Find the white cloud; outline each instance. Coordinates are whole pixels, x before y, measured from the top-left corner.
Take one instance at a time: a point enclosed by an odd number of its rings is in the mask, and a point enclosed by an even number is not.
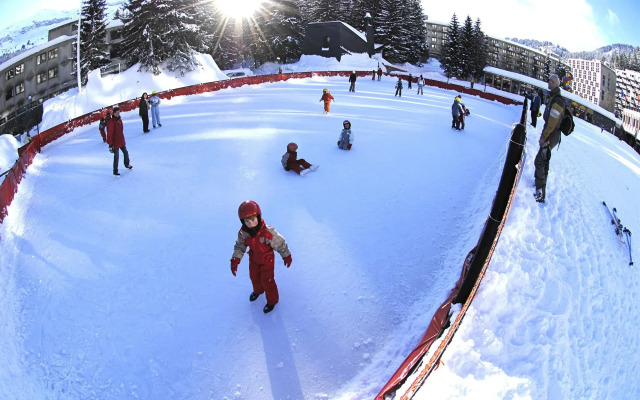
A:
[[[620,21],[620,20],[617,14],[610,9],[607,9],[607,18],[610,24],[615,25],[617,25]]]
[[[481,2],[474,0],[457,0],[453,2],[439,2],[422,0],[423,9],[430,19],[440,22],[449,22],[454,12],[463,23],[468,14],[474,21],[480,17],[483,30],[486,34],[500,38],[512,37],[550,41],[572,51],[589,51],[608,44],[604,33],[596,23],[593,8],[584,0],[565,0],[561,2],[557,0],[510,0],[506,1],[488,0]]]

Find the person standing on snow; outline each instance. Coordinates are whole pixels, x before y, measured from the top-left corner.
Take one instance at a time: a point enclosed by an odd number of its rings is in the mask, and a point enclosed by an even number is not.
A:
[[[456,96],[452,105],[452,128],[454,128],[457,130],[461,130],[460,127],[460,116],[465,114],[461,104],[460,103],[460,97]]]
[[[381,68],[382,67],[378,67],[377,73],[378,77],[378,81],[381,81],[381,77],[383,72]]]
[[[350,85],[349,92],[355,92],[355,85],[357,77],[356,73],[357,72],[353,71],[350,76],[349,79]]]
[[[119,160],[119,150],[123,151],[124,159],[124,164],[127,169],[132,169],[130,162],[129,155],[126,146],[125,138],[123,132],[123,124],[120,115],[120,110],[118,106],[113,108],[113,115],[107,124],[107,143],[109,144],[110,148],[114,155],[113,168],[113,175],[119,176],[118,168]]]
[[[411,73],[410,73],[407,79],[408,83],[408,89],[412,89],[412,83],[413,77]]]
[[[376,73],[376,71],[374,70],[372,70],[372,81],[375,81]]]
[[[564,116],[565,108],[565,101],[561,94],[560,85],[560,80],[557,74],[552,74],[548,79],[549,99],[543,117],[545,123],[539,141],[540,148],[534,161],[535,169],[535,178],[536,192],[534,196],[537,202],[545,202],[546,192],[546,184],[549,170],[549,166],[551,155],[551,150],[560,142],[561,136],[561,122]]]
[[[103,143],[106,143],[106,123],[105,118],[100,118],[99,125],[99,131],[103,141]]]
[[[423,87],[425,82],[423,77],[421,74],[417,81],[418,89],[417,94],[419,94],[423,95]]]
[[[328,89],[326,88],[324,89],[323,90],[323,94],[320,100],[318,100],[324,102],[324,114],[328,114],[330,111],[330,105],[331,101],[334,101],[334,97],[330,94]]]
[[[402,94],[403,85],[400,77],[398,77],[398,80],[395,86],[396,90],[394,97],[399,95],[400,98]]]
[[[354,140],[354,136],[351,130],[351,124],[349,120],[345,120],[343,123],[343,129],[341,132],[340,138],[337,143],[340,149],[346,150],[350,150],[352,146]]]
[[[262,293],[266,293],[266,304],[263,309],[264,314],[271,312],[279,301],[279,295],[274,275],[274,250],[280,254],[286,267],[291,267],[292,258],[285,239],[271,226],[266,225],[262,217],[261,209],[255,201],[244,201],[239,207],[238,214],[242,225],[239,231],[231,260],[231,272],[235,277],[239,265],[248,247],[249,247],[249,275],[254,289],[248,298],[251,302],[255,301]]]
[[[286,171],[293,170],[300,175],[304,176],[311,171],[315,171],[318,167],[318,165],[313,165],[309,163],[303,159],[297,159],[297,153],[298,145],[292,142],[287,145],[287,152],[281,157],[281,162],[283,166]]]
[[[149,103],[151,107],[152,121],[153,128],[156,128],[156,125],[160,127],[162,126],[160,120],[159,109],[159,105],[161,102],[160,98],[157,96],[157,92],[153,90],[152,95],[153,96],[149,99]]]
[[[148,95],[145,91],[142,95],[138,104],[139,110],[139,114],[143,122],[143,133],[147,133],[151,131],[148,129],[149,123],[149,119],[148,112],[149,106],[148,99]]]
[[[530,109],[531,119],[531,125],[536,128],[538,115],[541,104],[541,97],[536,90],[534,90],[532,96]]]

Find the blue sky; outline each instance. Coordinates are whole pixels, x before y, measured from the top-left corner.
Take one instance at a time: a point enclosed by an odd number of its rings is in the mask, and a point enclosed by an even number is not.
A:
[[[469,14],[473,20],[480,17],[485,32],[493,37],[513,37],[552,41],[572,51],[592,50],[607,44],[622,43],[640,46],[640,0],[486,0],[481,2],[476,0],[437,1],[432,0],[422,0],[424,10],[430,19],[442,22],[449,22],[454,12],[463,20]],[[63,10],[80,8],[81,0],[28,0],[24,3],[17,1],[3,0],[3,11],[0,15],[0,28],[8,25],[15,21],[26,19],[42,9],[54,9]]]

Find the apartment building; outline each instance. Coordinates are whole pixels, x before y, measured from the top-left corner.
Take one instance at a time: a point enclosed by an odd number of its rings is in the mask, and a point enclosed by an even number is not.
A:
[[[573,92],[583,98],[601,107],[610,112],[614,112],[616,101],[616,72],[600,61],[593,60],[573,59],[568,59],[573,75]]]
[[[0,133],[8,133],[3,131],[3,125],[54,96],[73,87],[77,87],[76,61],[77,21],[70,21],[61,23],[52,27],[48,34],[48,42],[34,47],[0,64],[0,82],[2,82],[0,96]],[[114,45],[121,40],[122,22],[118,21],[110,21],[107,27],[107,43],[112,59],[119,59]]]
[[[501,69],[514,72],[540,80],[544,80],[545,62],[549,60],[550,70],[553,73],[559,65],[563,66],[565,70],[570,71],[570,66],[565,62],[555,53],[538,50],[521,44],[506,40],[493,37],[488,37],[488,52],[487,56],[488,65]],[[442,53],[442,49],[446,42],[447,33],[449,28],[449,23],[445,23],[426,20],[425,24],[427,31],[427,40],[430,50],[430,57],[439,58]]]
[[[616,114],[621,115],[625,109],[640,112],[640,72],[629,70],[616,70],[617,79],[616,84]]]

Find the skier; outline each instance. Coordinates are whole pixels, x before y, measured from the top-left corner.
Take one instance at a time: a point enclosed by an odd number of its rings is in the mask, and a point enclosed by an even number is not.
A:
[[[550,91],[550,96],[543,117],[545,123],[539,141],[540,148],[534,161],[535,169],[535,176],[536,192],[534,196],[537,202],[545,202],[546,190],[546,183],[548,175],[551,155],[551,151],[559,142],[561,137],[561,133],[560,129],[565,110],[565,101],[561,94],[560,85],[560,80],[557,74],[553,74],[549,77],[548,84],[548,88]]]
[[[413,77],[411,73],[410,73],[407,79],[408,83],[408,89],[412,89],[412,83]]]
[[[341,133],[339,141],[337,143],[340,149],[346,150],[350,150],[352,146],[354,139],[354,135],[351,131],[351,124],[349,120],[345,120],[343,123],[343,129]]]
[[[103,143],[106,143],[106,122],[104,117],[99,119],[99,131],[103,141]]]
[[[459,96],[455,97],[454,102],[452,106],[452,128],[454,128],[457,130],[461,130],[460,127],[460,116],[464,114],[464,111],[460,103],[461,98]]]
[[[534,90],[532,94],[530,110],[531,118],[531,125],[536,128],[538,115],[541,104],[541,98],[538,93],[538,92]]]
[[[419,94],[423,95],[423,88],[425,81],[424,83],[424,79],[422,75],[421,74],[417,81],[418,89],[417,94]]]
[[[401,98],[403,85],[400,77],[398,77],[398,80],[395,86],[396,90],[394,97],[399,95]]]
[[[381,81],[381,77],[383,72],[380,66],[379,65],[377,72],[378,77],[378,81]]]
[[[287,151],[282,157],[281,162],[285,170],[293,170],[300,175],[304,176],[311,171],[315,171],[318,167],[318,165],[313,165],[309,163],[303,159],[297,159],[297,153],[298,145],[292,142],[287,145]]]
[[[354,70],[349,77],[350,86],[349,91],[351,92],[355,92],[355,84],[357,77],[356,73]]]
[[[148,99],[148,95],[145,91],[142,95],[138,104],[139,110],[139,114],[143,122],[143,132],[146,133],[151,132],[148,128],[149,123],[148,110],[149,106]]]
[[[239,205],[238,214],[242,225],[239,231],[231,260],[231,272],[235,277],[239,265],[248,247],[249,247],[249,275],[254,289],[248,298],[251,302],[255,301],[262,293],[266,293],[266,304],[263,309],[264,314],[271,312],[280,299],[274,275],[274,250],[280,254],[286,267],[291,267],[292,258],[285,239],[271,226],[265,225],[259,205],[254,201],[247,200]]]
[[[123,124],[120,115],[120,111],[118,106],[113,108],[113,115],[107,124],[107,143],[109,144],[110,148],[114,155],[113,168],[113,175],[119,176],[118,168],[119,160],[119,149],[123,152],[124,158],[124,164],[127,169],[132,169],[130,162],[129,155],[126,146],[125,138],[123,132]]]
[[[159,109],[159,105],[161,102],[160,98],[157,96],[157,92],[153,90],[152,95],[153,96],[149,99],[149,103],[151,107],[152,121],[153,128],[156,128],[156,125],[160,127],[162,126],[160,120]]]
[[[320,100],[318,101],[323,101],[324,103],[324,114],[328,114],[330,110],[330,105],[331,101],[334,101],[334,97],[330,94],[328,89],[326,88],[324,89],[323,90],[323,94]]]

